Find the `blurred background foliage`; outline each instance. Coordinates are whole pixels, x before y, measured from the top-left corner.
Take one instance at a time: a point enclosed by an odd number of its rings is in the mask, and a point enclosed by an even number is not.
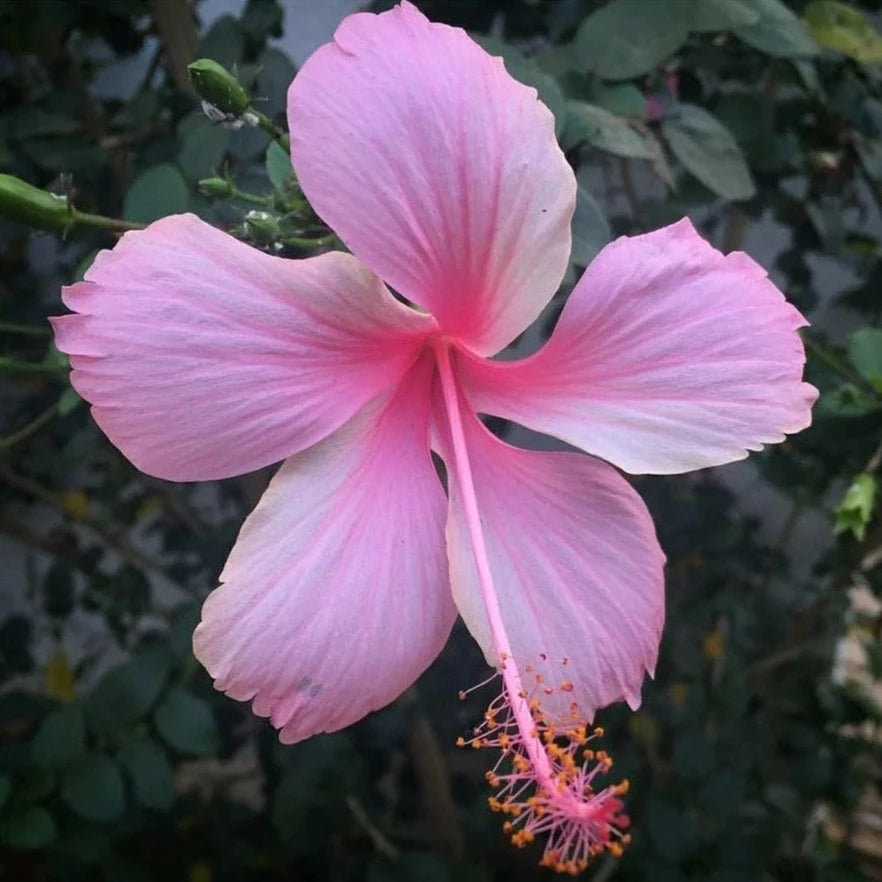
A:
[[[58,286],[80,277],[99,248],[112,246],[120,224],[81,220],[95,214],[137,223],[189,209],[256,245],[297,258],[335,244],[298,191],[272,125],[284,125],[284,95],[296,68],[275,38],[304,25],[280,0],[248,0],[205,26],[204,4],[173,0],[0,0],[0,171],[55,193],[69,216],[23,215],[20,200],[0,195],[0,212],[61,231],[41,232],[9,219],[0,225],[0,879],[223,882],[230,880],[486,881],[539,879],[536,853],[512,850],[485,804],[484,758],[452,747],[484,709],[455,695],[485,673],[477,649],[460,627],[440,660],[403,699],[347,731],[282,748],[268,724],[214,691],[189,649],[198,609],[268,474],[203,485],[172,485],[142,476],[105,440],[68,384],[65,360],[52,346],[45,317],[61,311]],[[467,28],[547,102],[580,184],[571,270],[541,332],[547,331],[577,274],[610,236],[648,229],[689,214],[718,247],[754,252],[808,318],[809,377],[822,391],[813,428],[741,466],[688,476],[636,481],[654,514],[668,559],[668,619],[659,668],[638,714],[613,706],[599,715],[619,773],[630,778],[634,842],[623,858],[600,860],[586,878],[670,882],[843,882],[882,878],[882,645],[882,525],[876,501],[882,448],[882,42],[878,2],[789,2],[752,0],[417,0],[429,17]],[[187,65],[202,55],[235,70],[265,124],[203,112],[187,78]],[[140,77],[122,76],[135,59],[142,61]]]

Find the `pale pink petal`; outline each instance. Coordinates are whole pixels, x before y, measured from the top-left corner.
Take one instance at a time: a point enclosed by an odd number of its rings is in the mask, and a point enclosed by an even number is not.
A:
[[[115,445],[143,472],[176,481],[224,478],[276,462],[330,434],[380,391],[394,386],[417,355],[421,339],[435,323],[396,302],[379,280],[353,257],[336,252],[301,261],[266,255],[188,214],[158,220],[144,231],[127,233],[113,250],[100,253],[83,281],[63,290],[64,303],[77,314],[53,319],[58,348],[71,356],[73,386],[92,406],[93,417]]]
[[[222,585],[207,598],[194,639],[194,652],[215,680],[215,686],[237,700],[252,700],[255,713],[269,717],[285,742],[294,742],[316,733],[341,729],[393,700],[417,678],[442,649],[456,616],[449,590],[443,537],[445,497],[428,452],[426,419],[429,373],[423,362],[411,372],[390,404],[370,406],[330,437],[286,461],[244,526],[221,576]]]
[[[547,697],[538,691],[550,711],[564,714],[575,699],[582,714],[590,719],[596,709],[623,698],[634,708],[638,707],[644,673],[654,671],[664,617],[663,558],[648,510],[634,490],[613,468],[585,454],[525,451],[496,440],[472,415],[464,415],[465,435],[480,520],[495,590],[515,661],[522,673],[531,665],[551,687],[570,680],[575,690]],[[459,611],[492,666],[499,663],[499,650],[493,643],[475,565],[475,556],[459,484],[454,473],[450,480],[450,505],[447,529],[452,588]],[[445,453],[448,469],[455,469],[454,459]]]
[[[576,188],[574,176],[555,140],[553,116],[530,89],[511,79],[500,60],[490,56],[459,29],[429,22],[412,4],[406,2],[381,15],[359,14],[345,18],[334,38],[308,60],[289,88],[288,109],[294,166],[305,193],[319,214],[357,255],[405,297],[431,311],[445,331],[483,355],[498,351],[533,321],[559,285],[567,265]]]
[[[676,224],[641,236],[623,237],[608,245],[588,268],[569,299],[549,342],[534,356],[519,362],[492,363],[461,354],[457,366],[470,400],[478,411],[506,417],[564,440],[633,473],[677,473],[737,460],[808,426],[817,390],[801,381],[806,354],[796,330],[807,323],[768,278],[762,268],[742,252],[723,256],[698,235],[687,218]]]

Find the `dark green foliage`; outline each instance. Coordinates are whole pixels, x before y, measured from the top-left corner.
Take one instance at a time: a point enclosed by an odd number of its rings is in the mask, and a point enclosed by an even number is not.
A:
[[[148,0],[0,1],[0,172],[40,189],[0,200],[22,223],[0,220],[0,551],[25,549],[22,573],[0,564],[0,601],[8,580],[24,585],[13,609],[0,605],[0,877],[30,882],[230,882],[301,879],[340,882],[513,882],[540,879],[537,849],[512,850],[485,804],[487,757],[452,746],[481,718],[481,698],[456,702],[456,692],[487,675],[479,651],[461,626],[438,661],[404,698],[348,730],[287,747],[244,706],[216,693],[190,651],[198,611],[268,474],[198,486],[165,484],[140,474],[106,441],[68,384],[66,360],[51,346],[45,317],[62,312],[57,288],[83,276],[98,250],[116,241],[111,231],[81,226],[63,238],[27,229],[64,227],[59,206],[139,223],[190,210],[257,246],[291,257],[308,256],[336,243],[299,192],[285,149],[269,136],[282,123],[292,62],[267,40],[282,28],[282,0],[248,0],[239,18],[226,15],[192,40],[193,52],[235,72],[233,117],[250,96],[268,126],[209,121],[190,92],[167,73],[168,44],[126,97],[99,90],[103,69],[128,62],[160,35]],[[639,713],[617,705],[599,714],[617,773],[630,779],[634,842],[617,864],[598,863],[585,878],[637,882],[849,882],[880,877],[880,858],[861,831],[880,811],[880,706],[854,678],[832,676],[836,644],[845,634],[864,642],[868,677],[882,677],[879,612],[850,606],[849,589],[882,599],[882,531],[878,486],[882,438],[882,86],[865,20],[878,20],[878,3],[814,4],[792,0],[417,0],[430,17],[468,29],[547,105],[579,181],[571,270],[544,323],[549,328],[581,270],[611,237],[646,230],[689,214],[719,248],[757,250],[769,229],[781,244],[766,268],[809,319],[807,376],[822,390],[812,429],[752,458],[756,475],[748,491],[734,496],[717,473],[636,480],[653,513],[668,560],[667,622],[656,680],[647,683]],[[753,490],[776,494],[753,506]]]

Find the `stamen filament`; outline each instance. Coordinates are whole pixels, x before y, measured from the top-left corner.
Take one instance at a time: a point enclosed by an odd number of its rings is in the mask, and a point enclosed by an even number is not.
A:
[[[607,752],[587,748],[588,743],[604,735],[601,727],[590,728],[574,700],[564,716],[549,716],[542,707],[545,697],[573,692],[574,684],[568,680],[556,684],[529,664],[520,672],[505,626],[494,582],[481,521],[455,377],[452,368],[448,343],[437,341],[434,346],[452,450],[449,472],[462,506],[493,649],[499,661],[496,675],[503,680],[502,694],[493,699],[471,738],[458,738],[458,746],[499,749],[502,755],[485,777],[497,794],[488,800],[490,809],[507,817],[502,829],[517,848],[531,844],[537,834],[544,834],[546,845],[540,864],[573,876],[585,869],[593,857],[604,852],[619,856],[630,837],[625,831],[630,823],[620,798],[628,789],[627,780],[595,792],[593,779],[608,772],[613,763]],[[546,653],[539,653],[539,663],[549,662]],[[472,689],[459,693],[463,700]],[[532,681],[525,688],[524,675]]]
[[[525,739],[525,746],[538,777],[549,788],[553,786],[551,765],[537,738],[530,735],[535,728],[528,701],[504,625],[495,589],[479,515],[476,495],[459,405],[459,398],[450,360],[449,345],[440,344],[435,348],[441,384],[453,449],[454,465],[453,474],[459,485],[467,525],[471,539],[477,573],[494,647],[501,662],[501,674],[518,727]]]

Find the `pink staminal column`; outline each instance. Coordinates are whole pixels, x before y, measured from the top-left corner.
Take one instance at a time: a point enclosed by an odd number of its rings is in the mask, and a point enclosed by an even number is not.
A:
[[[499,660],[498,675],[502,681],[502,692],[490,703],[483,720],[470,739],[459,738],[458,745],[501,750],[500,759],[486,777],[498,793],[489,799],[490,808],[508,816],[503,828],[515,845],[522,848],[541,834],[548,836],[541,864],[572,876],[585,869],[592,858],[605,851],[618,856],[631,838],[625,831],[630,823],[619,797],[628,791],[628,780],[596,790],[593,781],[611,769],[613,761],[605,751],[596,751],[586,745],[603,734],[601,727],[591,728],[574,701],[566,718],[552,717],[543,710],[542,695],[573,691],[573,683],[547,684],[541,672],[528,665],[522,673],[512,651],[499,604],[483,534],[460,409],[460,402],[449,353],[449,345],[440,341],[434,345],[453,460],[450,479],[458,482],[491,636]]]

